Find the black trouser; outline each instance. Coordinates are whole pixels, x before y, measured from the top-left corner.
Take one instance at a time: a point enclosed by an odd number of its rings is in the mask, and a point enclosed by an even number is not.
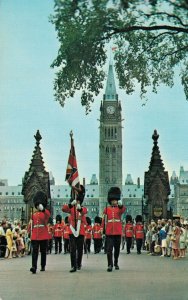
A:
[[[118,260],[120,251],[121,239],[121,235],[108,235],[106,236],[107,250],[107,256],[108,266],[118,265]],[[113,263],[113,255],[112,257],[113,252],[113,248],[114,248],[114,265]]]
[[[102,245],[102,238],[100,239],[101,238],[97,239],[95,238],[93,239],[94,241],[94,251],[95,253],[99,253],[101,251]]]
[[[0,239],[0,247],[1,245],[0,257],[5,257],[6,249],[7,241],[5,236],[1,236]]]
[[[127,253],[130,253],[130,251],[132,244],[132,237],[126,237],[126,243]]]
[[[64,239],[64,253],[70,252],[70,250],[69,239]]]
[[[55,243],[55,253],[57,253],[58,251],[59,248],[59,252],[60,254],[62,251],[62,237],[54,237]]]
[[[32,245],[32,267],[36,269],[37,269],[37,265],[39,250],[40,248],[41,256],[41,268],[45,268],[46,264],[47,241],[49,240],[33,240],[31,241]]]
[[[84,252],[87,253],[87,252],[90,253],[91,241],[91,239],[85,239],[84,246]]]
[[[77,267],[81,267],[83,252],[84,239],[84,235],[80,235],[77,237],[76,237],[72,234],[69,235],[70,241],[70,253],[71,263],[71,267],[76,269]]]
[[[49,239],[47,243],[47,253],[50,253],[51,255],[52,250],[52,246],[53,244],[52,239]]]
[[[142,246],[143,239],[136,239],[137,253],[139,253],[140,255]]]

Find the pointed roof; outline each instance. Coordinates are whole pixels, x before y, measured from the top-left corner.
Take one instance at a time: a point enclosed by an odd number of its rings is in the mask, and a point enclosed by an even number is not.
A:
[[[161,169],[159,170],[164,171],[164,165],[162,161],[160,151],[158,146],[158,142],[159,134],[158,135],[157,130],[154,130],[154,132],[152,136],[153,142],[154,140],[154,145],[152,150],[152,154],[149,168],[150,172],[152,170],[156,170]]]
[[[26,194],[26,190],[30,187],[36,185],[42,188],[40,189],[44,191],[46,190],[46,186],[48,183],[49,177],[49,173],[45,170],[44,163],[43,159],[40,145],[40,141],[42,138],[38,129],[35,136],[34,134],[34,136],[36,140],[36,144],[33,153],[29,169],[30,170],[26,171],[23,179],[23,183],[22,194],[24,195]]]
[[[163,162],[161,158],[160,149],[159,151],[158,141],[159,135],[157,132],[157,130],[154,130],[152,137],[154,144],[153,148],[148,172],[145,172],[144,185],[144,194],[147,195],[149,189],[152,185],[152,184],[158,180],[157,178],[160,178],[161,181],[166,188],[167,192],[167,194],[170,194],[170,188],[169,183],[168,172],[166,171],[165,170]]]
[[[118,98],[118,96],[116,92],[116,88],[114,76],[113,67],[111,61],[109,64],[109,67],[107,79],[106,88],[104,96],[104,100],[111,101],[117,100]]]
[[[127,174],[126,180],[125,181],[125,185],[129,185],[132,184],[130,185],[134,184],[132,178],[131,174]]]

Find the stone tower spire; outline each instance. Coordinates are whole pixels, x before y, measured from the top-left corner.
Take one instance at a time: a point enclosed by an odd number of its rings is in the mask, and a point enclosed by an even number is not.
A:
[[[100,213],[102,213],[104,208],[106,204],[107,195],[109,188],[113,186],[118,186],[121,190],[122,186],[122,125],[121,108],[121,104],[119,100],[117,95],[112,63],[110,62],[108,72],[105,93],[103,96],[103,100],[100,107],[100,127],[99,158],[99,203]]]
[[[113,101],[116,99],[118,99],[118,96],[116,92],[116,88],[114,76],[112,63],[110,63],[109,66],[108,74],[107,79],[106,88],[104,96],[104,100]]]
[[[164,165],[162,161],[160,152],[158,144],[158,140],[159,136],[156,129],[152,136],[154,143],[148,172],[145,172],[144,185],[144,195],[147,201],[149,216],[148,214],[149,219],[163,218],[167,218],[167,202],[169,201],[168,197],[170,193],[170,189],[168,173],[164,168]]]
[[[38,129],[35,136],[36,144],[33,153],[30,165],[29,170],[25,172],[22,185],[22,193],[24,196],[24,201],[26,204],[26,220],[29,220],[30,216],[30,211],[33,206],[33,198],[34,194],[38,191],[43,191],[47,196],[49,200],[50,196],[50,191],[49,182],[50,182],[49,178],[49,174],[45,169],[42,154],[40,145],[40,141],[42,138],[39,131]]]

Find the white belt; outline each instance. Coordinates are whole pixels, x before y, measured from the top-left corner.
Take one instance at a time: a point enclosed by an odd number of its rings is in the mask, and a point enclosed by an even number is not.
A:
[[[34,228],[44,227],[46,225],[39,224],[38,225],[34,225]]]
[[[118,219],[112,219],[107,221],[110,223],[113,222],[120,222],[122,220]]]

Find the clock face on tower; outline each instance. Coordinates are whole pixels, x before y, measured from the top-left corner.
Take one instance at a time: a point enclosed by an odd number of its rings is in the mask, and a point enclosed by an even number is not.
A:
[[[107,113],[109,114],[113,114],[115,111],[115,107],[113,106],[108,106],[106,109]]]

